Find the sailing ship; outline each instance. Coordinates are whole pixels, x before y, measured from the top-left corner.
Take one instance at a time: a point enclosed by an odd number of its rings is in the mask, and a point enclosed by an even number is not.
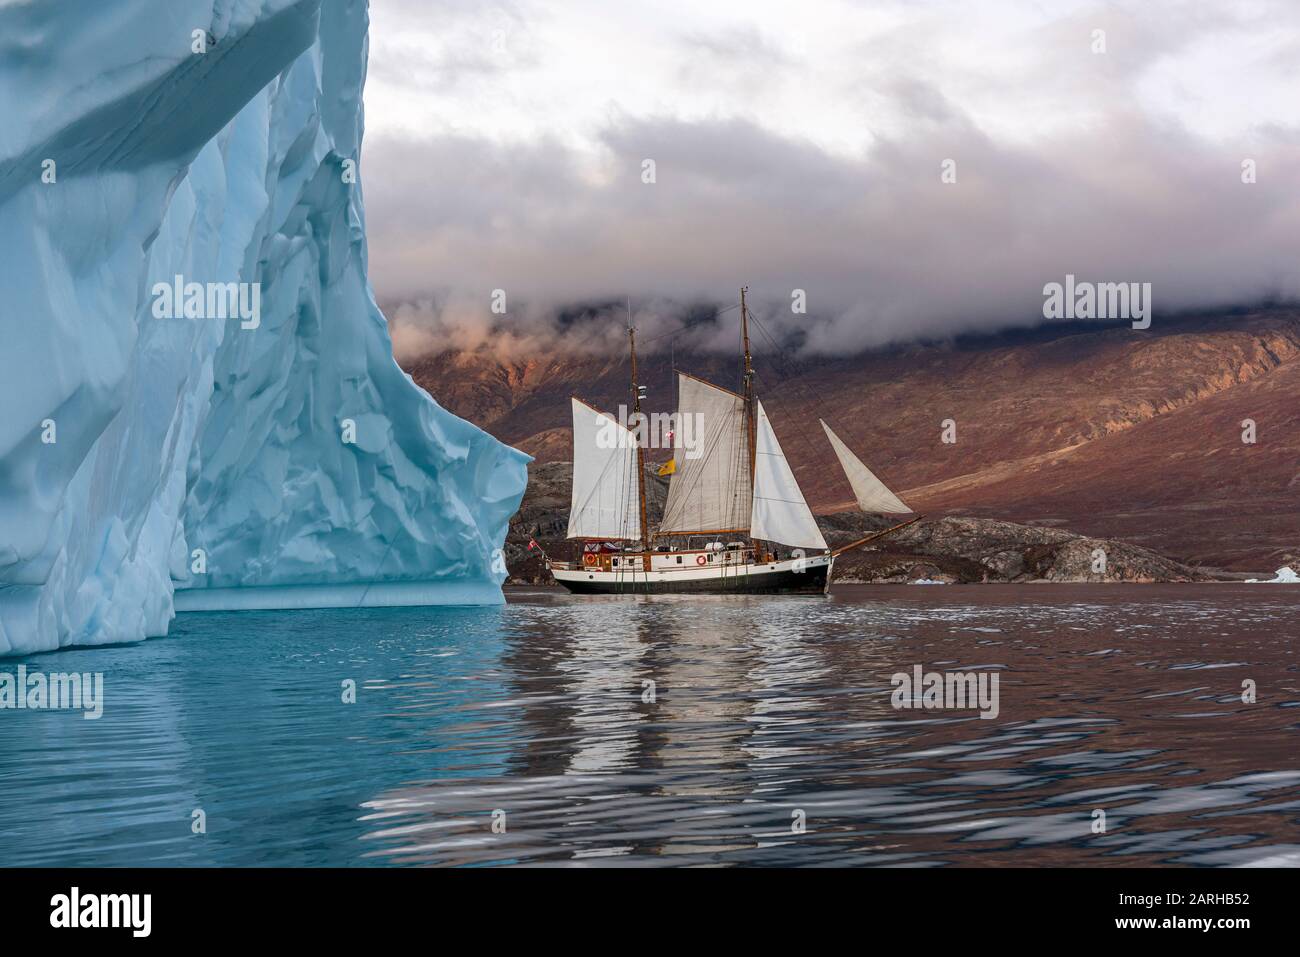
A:
[[[545,561],[557,581],[574,593],[825,593],[829,588],[836,556],[914,523],[920,516],[835,549],[829,547],[805,499],[761,401],[755,395],[747,308],[742,288],[740,302],[743,359],[741,389],[738,393],[679,371],[677,424],[689,417],[698,425],[694,450],[675,441],[667,497],[661,522],[652,530],[647,519],[644,447],[630,423],[644,423],[640,406],[646,390],[638,383],[635,330],[629,322],[632,412],[625,424],[578,398],[573,397],[573,480],[567,539],[583,542],[580,561]],[[859,460],[823,419],[819,420],[863,512],[911,515],[912,511]]]

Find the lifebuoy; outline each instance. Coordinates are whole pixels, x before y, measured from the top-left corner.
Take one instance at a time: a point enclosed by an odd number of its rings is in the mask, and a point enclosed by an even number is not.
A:
[[[701,554],[697,556],[697,565],[703,566],[707,563],[707,559],[705,555]]]
[[[590,552],[584,553],[583,560],[584,564],[588,566],[592,566],[596,564],[597,560],[595,554]]]

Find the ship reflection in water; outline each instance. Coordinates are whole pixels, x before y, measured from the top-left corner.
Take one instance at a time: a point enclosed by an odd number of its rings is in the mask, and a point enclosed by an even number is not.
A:
[[[520,738],[501,768],[487,775],[399,787],[366,802],[373,852],[395,862],[466,863],[609,861],[631,864],[1197,864],[1300,863],[1300,758],[1292,706],[1300,702],[1292,646],[1297,598],[1236,587],[1189,592],[1186,588],[1070,587],[921,589],[839,586],[834,600],[733,598],[579,601],[542,592],[528,595],[502,663],[510,676],[499,726]],[[895,711],[890,676],[914,667],[999,672],[1002,710],[996,721],[980,720],[976,711]],[[1253,706],[1240,700],[1245,677],[1269,691]],[[493,833],[492,811],[505,812]]]
[[[171,640],[26,659],[45,670],[104,670],[107,707],[99,722],[55,713],[0,713],[0,822],[12,863],[823,865],[981,865],[1300,864],[1300,681],[1294,657],[1300,590],[1259,586],[994,586],[931,588],[843,585],[826,597],[574,597],[554,589],[516,590],[504,609],[413,609],[184,616]],[[890,676],[915,668],[998,674],[999,715],[983,721],[976,710],[894,710]],[[359,684],[357,704],[340,704],[338,688],[349,677]],[[201,806],[207,813],[208,834],[191,834],[190,812]],[[1241,701],[1247,679],[1256,687],[1257,703]]]

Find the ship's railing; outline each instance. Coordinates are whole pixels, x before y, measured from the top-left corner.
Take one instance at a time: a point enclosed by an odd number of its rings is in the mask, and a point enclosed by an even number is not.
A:
[[[571,571],[575,570],[598,571],[629,571],[642,568],[641,558],[651,558],[653,570],[660,571],[686,570],[701,567],[731,567],[752,563],[760,564],[774,560],[774,556],[767,554],[757,554],[752,546],[735,547],[733,543],[721,549],[685,549],[673,551],[584,553],[582,561],[549,560],[549,567],[553,570]],[[681,560],[668,565],[669,558]],[[588,555],[593,560],[587,561]]]

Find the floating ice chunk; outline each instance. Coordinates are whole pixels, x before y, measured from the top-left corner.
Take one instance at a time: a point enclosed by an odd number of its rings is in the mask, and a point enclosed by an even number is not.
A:
[[[1288,566],[1283,566],[1276,571],[1273,580],[1246,579],[1246,583],[1269,583],[1292,584],[1300,584],[1300,577],[1293,569]]]

